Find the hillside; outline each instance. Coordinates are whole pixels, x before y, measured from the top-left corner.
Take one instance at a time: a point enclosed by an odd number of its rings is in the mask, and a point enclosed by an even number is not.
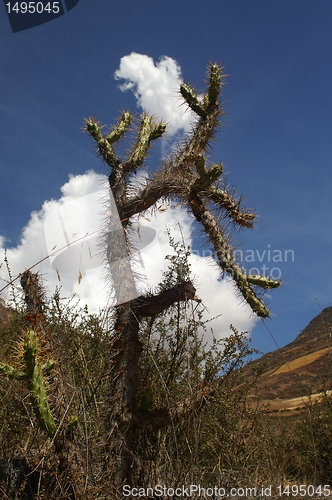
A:
[[[284,409],[297,407],[303,403],[303,398],[309,394],[318,394],[323,390],[324,386],[330,389],[332,382],[332,341],[331,337],[332,325],[332,307],[328,307],[313,319],[294,341],[279,350],[265,354],[260,359],[253,362],[249,367],[262,370],[262,375],[251,395],[263,402],[271,402],[271,409]],[[243,377],[253,379],[248,366],[243,373]]]

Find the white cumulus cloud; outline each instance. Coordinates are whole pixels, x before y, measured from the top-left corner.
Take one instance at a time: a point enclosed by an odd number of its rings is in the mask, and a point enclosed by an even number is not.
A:
[[[137,104],[145,112],[156,117],[160,120],[163,119],[167,124],[167,133],[170,138],[180,131],[189,132],[196,118],[194,114],[184,105],[179,93],[179,83],[181,80],[181,69],[175,60],[170,57],[164,56],[160,58],[159,62],[155,63],[151,57],[133,52],[129,55],[122,57],[120,61],[120,67],[115,73],[115,79],[126,81],[119,86],[122,91],[132,90],[137,100]]]
[[[69,297],[74,293],[80,298],[82,306],[87,304],[91,313],[110,304],[111,290],[107,278],[109,274],[105,260],[106,249],[100,244],[107,229],[107,213],[113,213],[117,218],[117,209],[109,204],[111,199],[106,177],[91,170],[82,175],[70,176],[68,182],[62,186],[60,199],[45,201],[39,211],[31,213],[29,223],[23,228],[20,244],[7,250],[7,255],[12,274],[15,278],[26,269],[34,266],[32,272],[39,271],[45,287],[50,294],[54,293],[56,286],[61,286],[61,295]],[[141,54],[133,53],[121,59],[119,68],[115,73],[115,78],[124,80],[120,87],[122,91],[133,90],[138,106],[151,115],[168,122],[168,136],[174,140],[176,134],[189,131],[195,119],[192,113],[182,106],[178,91],[181,78],[181,69],[174,59],[164,56],[155,64],[152,58]],[[192,246],[192,226],[194,218],[176,207],[171,207],[166,211],[145,218],[134,221],[132,252],[135,263],[134,268],[141,277],[137,287],[137,295],[153,288],[160,282],[169,263],[164,257],[172,252],[165,229],[167,227],[176,241]],[[191,255],[189,259],[198,295],[208,309],[205,314],[205,320],[223,313],[211,323],[215,334],[219,338],[229,334],[229,326],[231,322],[239,331],[250,330],[257,320],[251,314],[251,310],[234,293],[231,280],[220,281],[218,266],[210,260],[199,255]],[[9,282],[5,263],[0,261],[0,290]],[[139,172],[135,179],[136,183],[142,182],[146,176],[144,172]],[[0,251],[4,256],[5,235],[0,236]],[[9,299],[11,286],[4,289],[1,295]],[[19,279],[14,283],[20,295]]]
[[[47,259],[32,268],[33,273],[39,271],[47,291],[51,296],[57,286],[61,286],[61,295],[69,297],[75,292],[82,305],[88,304],[90,312],[98,312],[99,308],[107,306],[110,295],[110,288],[106,280],[105,262],[101,255],[103,250],[100,246],[102,232],[106,230],[105,215],[106,210],[105,201],[109,195],[106,177],[91,170],[82,175],[71,176],[66,184],[61,187],[62,196],[57,200],[45,201],[40,211],[32,213],[27,226],[23,228],[21,241],[18,246],[7,250],[7,256],[13,277],[17,277],[23,271],[49,255]],[[140,219],[140,233],[142,241],[137,237],[134,246],[136,250],[137,269],[143,278],[137,293],[141,293],[156,286],[161,280],[163,271],[167,269],[168,263],[165,259],[166,255],[172,253],[166,232],[166,226],[176,241],[182,241],[182,236],[186,245],[192,245],[192,218],[178,208],[173,207],[157,216],[149,216],[150,220]],[[230,322],[241,331],[253,328],[256,320],[251,316],[249,306],[241,306],[240,299],[234,295],[232,282],[220,281],[218,268],[210,260],[198,255],[192,255],[189,259],[197,288],[197,294],[209,310],[205,314],[206,319],[222,313],[222,316],[210,323],[217,337],[228,335]],[[8,276],[4,262],[0,269],[0,289],[8,283]],[[10,298],[11,287],[7,287],[1,295],[5,298]],[[0,253],[4,256],[4,238],[0,236]],[[18,280],[16,280],[17,293],[21,294]]]

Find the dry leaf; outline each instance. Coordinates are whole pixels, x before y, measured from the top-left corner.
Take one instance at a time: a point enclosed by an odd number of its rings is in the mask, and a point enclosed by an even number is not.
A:
[[[79,285],[80,284],[82,280],[82,275],[81,271],[79,271],[78,280]]]

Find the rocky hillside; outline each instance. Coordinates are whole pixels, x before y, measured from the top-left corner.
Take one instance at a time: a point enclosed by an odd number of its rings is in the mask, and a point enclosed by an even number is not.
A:
[[[303,398],[310,393],[318,395],[326,387],[330,389],[332,385],[332,341],[331,337],[332,327],[332,307],[328,307],[312,320],[293,342],[278,350],[267,354],[252,363],[251,366],[262,370],[262,374],[252,395],[262,401],[271,401],[271,409],[284,409],[297,407],[303,403]],[[253,376],[247,367],[242,375],[250,380]]]

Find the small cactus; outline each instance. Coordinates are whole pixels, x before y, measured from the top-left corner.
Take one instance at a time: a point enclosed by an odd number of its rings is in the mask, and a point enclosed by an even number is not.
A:
[[[54,360],[50,360],[42,365],[39,364],[38,355],[38,348],[39,344],[38,337],[35,331],[29,329],[24,336],[23,351],[23,358],[25,367],[25,371],[18,371],[6,363],[0,363],[0,371],[11,378],[22,379],[27,380],[29,390],[31,394],[31,400],[34,412],[41,428],[47,432],[49,437],[53,438],[57,430],[50,409],[47,399],[47,395],[43,372],[53,368],[55,364]]]

